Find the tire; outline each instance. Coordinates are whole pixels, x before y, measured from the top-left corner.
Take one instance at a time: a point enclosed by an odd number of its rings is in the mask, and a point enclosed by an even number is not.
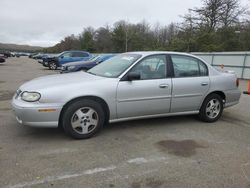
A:
[[[42,63],[44,67],[48,67],[48,62],[44,62]]]
[[[100,131],[104,124],[105,120],[105,115],[102,106],[97,102],[93,100],[85,99],[81,99],[83,100],[78,100],[69,105],[65,110],[62,117],[62,125],[65,132],[67,134],[76,139],[85,139],[89,138],[93,136],[98,132]]]
[[[48,64],[50,70],[56,70],[57,68],[57,63],[54,61],[50,62]]]
[[[207,96],[203,102],[203,103],[200,109],[199,116],[200,120],[211,123],[216,121],[221,117],[223,110],[223,101],[221,97],[217,94],[211,94]]]

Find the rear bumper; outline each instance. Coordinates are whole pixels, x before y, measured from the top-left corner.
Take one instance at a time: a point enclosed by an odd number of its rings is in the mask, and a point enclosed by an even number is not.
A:
[[[19,124],[35,127],[49,127],[53,128],[54,127],[58,127],[59,118],[62,107],[59,105],[48,105],[44,104],[34,103],[27,104],[27,102],[16,100],[18,99],[13,99],[12,103],[12,107],[17,120]],[[54,110],[49,112],[47,111],[40,111],[47,109],[53,109]]]
[[[238,89],[234,89],[236,90],[231,90],[225,91],[226,98],[226,102],[224,106],[225,108],[238,104],[240,99],[241,93],[242,92]]]

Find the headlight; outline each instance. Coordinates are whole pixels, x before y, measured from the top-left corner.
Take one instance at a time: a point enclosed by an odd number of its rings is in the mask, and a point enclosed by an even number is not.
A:
[[[73,70],[75,67],[76,66],[68,66],[68,70]]]
[[[28,102],[34,102],[39,100],[41,96],[40,93],[36,92],[26,92],[26,91],[21,94],[21,99]]]

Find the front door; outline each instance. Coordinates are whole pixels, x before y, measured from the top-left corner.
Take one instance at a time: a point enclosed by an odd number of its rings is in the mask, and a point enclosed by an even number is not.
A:
[[[136,64],[129,72],[134,72],[140,74],[140,79],[131,81],[120,81],[118,85],[117,92],[117,110],[118,118],[122,118],[149,115],[153,115],[167,113],[170,111],[171,95],[171,86],[172,88],[171,78],[167,78],[167,71],[169,71],[167,68],[167,60],[166,55],[153,55],[145,58]]]
[[[59,57],[59,61],[60,65],[70,62],[72,62],[72,52],[66,52]]]

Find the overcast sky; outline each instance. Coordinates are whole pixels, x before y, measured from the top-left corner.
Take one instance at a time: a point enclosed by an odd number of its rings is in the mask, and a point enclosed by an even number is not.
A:
[[[187,12],[188,8],[198,7],[202,4],[200,0],[0,0],[0,42],[7,43],[25,44],[42,46],[46,47],[56,44],[66,36],[72,34],[79,34],[83,29],[85,27],[91,26],[95,28],[109,24],[110,25],[120,20],[125,20],[134,23],[138,23],[144,19],[152,25],[158,22],[163,25],[173,22],[177,22],[181,20],[180,16]],[[246,1],[248,0],[242,0],[242,2]]]

